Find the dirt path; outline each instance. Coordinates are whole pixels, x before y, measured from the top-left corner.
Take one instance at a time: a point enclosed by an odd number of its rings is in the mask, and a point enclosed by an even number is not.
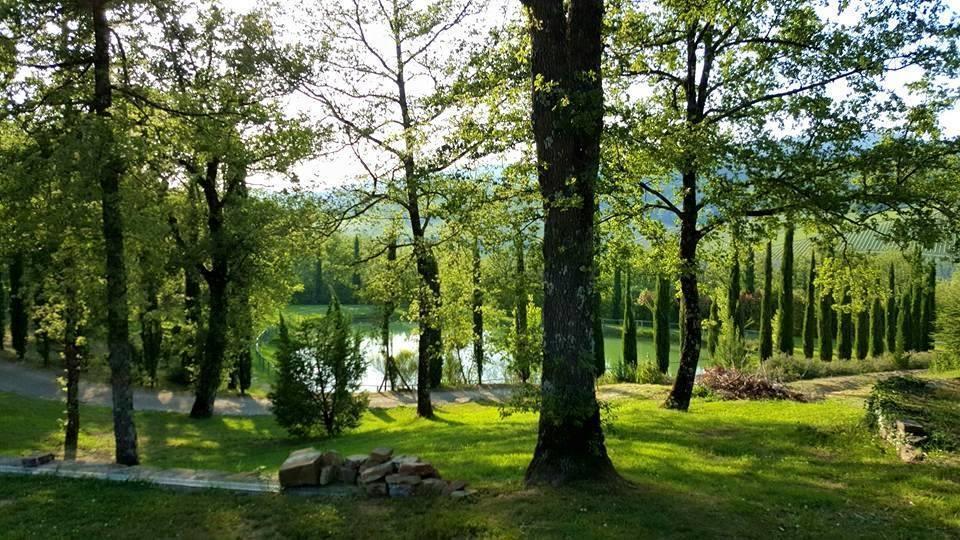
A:
[[[52,400],[63,400],[64,396],[55,372],[35,369],[15,362],[0,360],[0,390],[30,397]],[[788,386],[818,399],[829,397],[865,397],[873,384],[879,380],[898,374],[915,373],[919,371],[899,371],[792,382]],[[189,413],[193,400],[192,392],[134,388],[134,405],[136,410]],[[437,405],[474,402],[501,402],[511,396],[512,388],[506,385],[493,385],[480,388],[432,391],[431,396],[433,403]],[[222,395],[216,399],[215,414],[226,415],[253,416],[270,414],[269,400],[246,396]],[[634,384],[601,385],[598,395],[601,399],[610,400],[625,398],[651,399],[664,397],[669,389],[665,386]],[[111,390],[108,384],[80,381],[80,402],[108,407],[111,403]],[[384,408],[416,405],[416,395],[412,392],[369,393],[371,407]]]

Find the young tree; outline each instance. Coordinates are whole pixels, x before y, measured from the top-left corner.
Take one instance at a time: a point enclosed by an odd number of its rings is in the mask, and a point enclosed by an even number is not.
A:
[[[477,369],[478,384],[482,384],[482,376],[484,360],[484,332],[483,299],[482,278],[480,248],[480,241],[478,237],[474,240],[474,246],[472,254],[472,280],[473,284],[472,305],[473,339],[473,353],[474,359]]]
[[[628,270],[626,274],[626,284],[623,302],[624,310],[623,314],[622,343],[622,361],[623,365],[635,369],[637,366],[637,329],[634,314],[631,280],[631,272]]]
[[[674,303],[673,284],[665,277],[661,276],[657,278],[653,326],[655,353],[658,368],[662,373],[666,373],[669,367],[670,359],[670,343],[671,339],[670,316]]]
[[[936,329],[936,315],[937,311],[936,302],[937,275],[935,262],[931,262],[927,274],[925,305],[927,315],[926,319],[925,346],[925,350],[932,350],[934,347],[934,337]]]
[[[544,352],[538,441],[525,477],[528,484],[561,484],[580,479],[608,480],[617,476],[605,448],[599,408],[594,389],[593,324],[595,189],[599,166],[601,133],[603,126],[603,91],[601,75],[603,4],[600,0],[574,0],[564,3],[554,0],[523,0],[528,11],[531,48],[532,121],[538,165],[537,173],[544,210],[543,256],[544,260]]]
[[[816,309],[818,300],[815,293],[816,265],[815,253],[811,253],[810,266],[808,277],[806,301],[804,308],[803,333],[803,350],[805,358],[813,358],[817,331]]]
[[[764,286],[761,301],[760,341],[759,350],[761,362],[768,359],[773,355],[773,330],[772,326],[774,314],[773,293],[772,250],[772,244],[768,241],[766,245],[764,264]]]
[[[721,323],[719,318],[720,314],[719,313],[718,302],[714,299],[712,299],[710,305],[710,314],[707,340],[708,350],[712,358],[715,356],[719,340],[720,328]]]
[[[885,327],[884,312],[881,301],[879,297],[874,297],[870,311],[870,340],[869,355],[872,357],[881,357],[885,351],[884,348],[884,335]]]
[[[912,334],[911,323],[911,302],[909,289],[901,295],[898,308],[897,329],[894,352],[899,356],[913,349],[911,338]]]
[[[911,325],[912,336],[911,340],[912,346],[912,350],[919,351],[923,350],[924,337],[926,330],[926,321],[923,320],[924,290],[922,283],[918,279],[911,288],[911,314],[913,318]]]
[[[792,356],[794,351],[793,284],[793,265],[794,261],[793,248],[794,230],[792,225],[788,225],[785,231],[783,252],[781,262],[781,283],[779,305],[779,327],[777,331],[779,352]]]
[[[886,300],[886,310],[885,331],[886,349],[891,352],[897,351],[897,335],[899,326],[898,321],[899,315],[897,302],[896,285],[894,265],[891,263],[889,269],[888,277],[889,281],[889,288]]]
[[[741,333],[743,327],[739,305],[740,297],[741,278],[740,273],[739,253],[734,244],[733,258],[728,285],[727,314],[726,321],[732,321]]]

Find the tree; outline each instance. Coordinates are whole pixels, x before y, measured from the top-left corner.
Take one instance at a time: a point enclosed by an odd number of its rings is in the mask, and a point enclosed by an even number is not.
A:
[[[12,257],[9,267],[10,293],[10,313],[11,343],[19,359],[23,360],[27,349],[28,317],[25,299],[26,293],[24,281],[24,255],[18,250]]]
[[[655,354],[658,368],[662,373],[666,373],[669,367],[670,359],[670,343],[671,339],[670,332],[670,313],[673,308],[673,286],[670,280],[665,277],[661,276],[657,278],[653,327],[654,336]]]
[[[623,308],[622,304],[623,296],[622,285],[621,281],[622,277],[622,273],[621,269],[618,265],[614,270],[612,297],[611,319],[616,319],[622,316],[623,312]]]
[[[886,310],[885,331],[886,349],[891,352],[897,351],[897,335],[899,326],[898,322],[899,316],[897,301],[895,273],[894,266],[891,262],[888,275],[889,283],[889,288],[886,300]]]
[[[745,257],[744,276],[743,287],[750,295],[754,295],[756,291],[755,262],[755,254],[753,245],[749,243]]]
[[[679,370],[666,406],[687,410],[699,361],[701,330],[698,278],[700,242],[732,223],[787,214],[792,221],[809,217],[814,222],[848,223],[855,201],[866,201],[861,214],[875,212],[874,201],[885,200],[891,210],[912,213],[906,198],[930,199],[913,184],[906,190],[877,171],[883,182],[853,183],[849,180],[860,173],[850,158],[869,134],[888,130],[876,120],[897,117],[898,127],[909,124],[907,108],[887,107],[892,103],[905,103],[879,83],[885,73],[915,66],[928,73],[952,73],[952,23],[939,6],[917,11],[912,2],[877,2],[841,10],[850,18],[830,18],[811,1],[662,3],[645,0],[623,0],[612,3],[610,21],[611,85],[619,106],[610,112],[612,129],[609,174],[624,190],[619,199],[630,199],[638,219],[650,208],[676,217],[685,331]],[[849,85],[844,97],[831,95],[827,90],[840,83]],[[784,135],[781,122],[801,127],[796,135]],[[792,332],[785,332],[781,349],[791,349]],[[928,47],[915,48],[919,36]],[[792,321],[790,312],[780,317]],[[634,92],[640,86],[650,91]]]
[[[6,311],[7,307],[6,294],[6,284],[4,279],[2,265],[0,265],[0,351],[3,351],[5,347],[6,325]]]
[[[538,182],[544,206],[543,256],[544,260],[544,349],[540,416],[537,444],[525,477],[528,484],[561,484],[580,479],[611,479],[617,476],[606,451],[595,390],[592,342],[594,271],[595,186],[599,170],[601,133],[603,126],[603,92],[601,74],[603,3],[599,0],[523,0],[528,10],[531,47],[532,121],[536,145]]]
[[[473,284],[472,301],[473,345],[473,353],[474,359],[477,369],[478,384],[482,384],[482,376],[484,360],[484,329],[482,276],[481,267],[480,244],[479,238],[475,238],[472,256],[472,280]]]
[[[353,293],[351,296],[351,303],[357,303],[357,294],[360,290],[362,286],[362,282],[360,274],[361,255],[360,252],[360,239],[359,235],[355,235],[353,241],[353,272],[351,276],[351,284]]]
[[[465,159],[484,155],[503,141],[493,141],[484,125],[501,112],[497,103],[485,103],[498,94],[476,82],[492,80],[484,76],[471,80],[475,63],[463,60],[470,55],[473,34],[454,35],[457,30],[482,21],[483,4],[472,0],[434,0],[416,4],[395,0],[378,3],[351,2],[326,3],[316,18],[318,36],[324,45],[318,53],[317,76],[301,78],[301,91],[319,102],[338,129],[341,143],[350,148],[367,177],[350,191],[358,202],[349,204],[345,214],[356,215],[356,210],[385,205],[399,206],[407,213],[409,243],[420,280],[418,298],[419,351],[417,387],[419,416],[432,417],[429,388],[439,385],[443,369],[443,345],[439,317],[441,291],[439,269],[433,249],[438,241],[431,226],[443,218],[445,203],[467,188],[472,180],[454,170],[466,167]],[[482,107],[483,117],[473,113]],[[456,222],[447,222],[455,230]]]
[[[931,262],[927,275],[925,304],[927,316],[926,319],[926,333],[925,350],[932,350],[934,347],[934,337],[936,330],[936,315],[937,311],[936,300],[937,276],[936,269],[936,263]]]
[[[885,328],[884,311],[879,297],[874,297],[870,311],[870,340],[869,355],[872,357],[879,357],[883,355],[884,351],[884,334]]]
[[[831,361],[833,353],[834,323],[836,316],[832,292],[828,290],[822,292],[819,298],[819,318],[818,322],[819,330],[819,357],[821,361]]]
[[[897,328],[896,338],[894,352],[899,356],[913,349],[911,339],[912,333],[911,324],[911,301],[909,291],[905,291],[900,298],[898,309]]]
[[[911,340],[912,346],[912,350],[918,351],[922,351],[927,321],[923,321],[924,291],[924,286],[918,279],[911,288],[911,314],[913,318],[911,325],[912,336]]]
[[[781,263],[781,282],[779,306],[779,327],[777,331],[779,352],[792,356],[794,351],[793,286],[793,248],[794,230],[792,225],[788,225],[784,235],[784,245]]]
[[[816,307],[818,300],[815,293],[816,265],[815,254],[811,252],[810,267],[808,277],[806,301],[804,308],[803,333],[803,350],[805,358],[813,358],[817,331]]]
[[[870,330],[869,332],[870,319],[869,312],[865,309],[857,311],[856,325],[855,344],[856,356],[858,360],[865,360],[869,352]]]
[[[764,286],[761,303],[760,339],[759,350],[761,361],[767,360],[772,356],[773,350],[773,330],[772,326],[774,314],[773,295],[772,248],[771,242],[767,241],[764,262]]]
[[[726,320],[731,321],[736,325],[737,329],[742,332],[743,326],[739,307],[741,280],[740,271],[739,254],[734,244],[733,259],[731,267],[728,285],[727,315]]]
[[[841,302],[841,307],[838,336],[838,358],[841,360],[850,360],[852,356],[854,332],[851,310],[851,298],[849,288],[845,286]]]
[[[629,269],[626,274],[626,284],[623,302],[624,310],[622,318],[623,319],[622,336],[622,364],[631,368],[636,369],[637,365],[637,332],[636,321],[634,315],[631,281],[631,274]]]
[[[720,326],[718,302],[715,299],[711,301],[710,308],[710,314],[707,340],[708,346],[708,350],[712,358],[715,357],[716,352],[719,339]]]

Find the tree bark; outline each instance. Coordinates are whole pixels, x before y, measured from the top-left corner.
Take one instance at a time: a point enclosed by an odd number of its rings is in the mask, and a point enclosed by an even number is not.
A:
[[[199,179],[208,208],[207,224],[211,245],[211,269],[202,268],[201,272],[208,286],[208,318],[203,356],[196,385],[195,401],[189,415],[194,418],[207,418],[213,415],[216,395],[220,385],[226,345],[226,336],[228,325],[228,276],[230,249],[225,228],[223,208],[225,203],[217,192],[216,183],[220,161],[215,159],[207,163],[205,175]]]
[[[110,74],[110,29],[107,18],[106,2],[102,0],[90,0],[95,42],[93,59],[95,86],[93,105],[94,112],[101,120],[101,150],[103,154],[100,173],[100,179],[104,244],[106,255],[108,354],[111,376],[116,462],[125,465],[135,465],[139,463],[137,448],[137,434],[134,422],[131,380],[131,349],[129,341],[129,331],[126,271],[124,257],[124,237],[119,186],[123,165],[115,150],[112,131],[108,123],[112,101]]]
[[[697,229],[698,211],[696,197],[697,178],[695,172],[689,171],[683,174],[683,184],[684,190],[680,236],[680,279],[682,310],[683,317],[680,322],[684,328],[681,341],[680,361],[673,388],[665,401],[665,407],[684,411],[688,410],[693,390],[701,349],[702,329],[699,308],[699,296],[697,272],[697,249],[701,234]]]
[[[526,484],[560,484],[583,479],[609,480],[617,477],[605,447],[598,402],[595,395],[595,361],[593,357],[594,289],[595,285],[594,262],[595,185],[598,172],[603,113],[601,70],[603,2],[594,0],[525,0],[530,12],[529,30],[532,40],[532,119],[538,163],[538,181],[545,211],[543,248],[544,268],[544,355],[541,386],[541,406],[537,444],[526,474]]]

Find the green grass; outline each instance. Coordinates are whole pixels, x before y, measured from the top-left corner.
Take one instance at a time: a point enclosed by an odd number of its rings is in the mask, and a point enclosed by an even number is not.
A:
[[[524,490],[520,482],[536,438],[536,417],[523,413],[501,421],[496,407],[472,404],[439,407],[436,421],[417,419],[412,408],[369,411],[358,430],[332,440],[290,440],[269,417],[193,420],[175,414],[137,413],[143,463],[155,466],[274,472],[291,449],[312,445],[353,453],[385,445],[432,460],[447,478],[463,478],[482,490],[474,501],[430,500],[401,501],[311,500],[279,496],[240,496],[223,493],[178,493],[141,486],[85,481],[0,477],[0,529],[3,537],[165,537],[269,537],[514,538],[777,537],[946,538],[960,529],[960,475],[956,463],[945,457],[917,466],[901,464],[891,449],[877,440],[864,428],[862,399],[831,399],[810,403],[762,402],[696,402],[689,414],[665,411],[656,400],[629,399],[616,402],[614,423],[606,438],[612,460],[631,485],[611,488],[586,484],[562,489]],[[0,394],[0,455],[58,450],[60,443],[60,404]],[[85,457],[110,458],[112,444],[109,410],[83,406],[80,447]]]

